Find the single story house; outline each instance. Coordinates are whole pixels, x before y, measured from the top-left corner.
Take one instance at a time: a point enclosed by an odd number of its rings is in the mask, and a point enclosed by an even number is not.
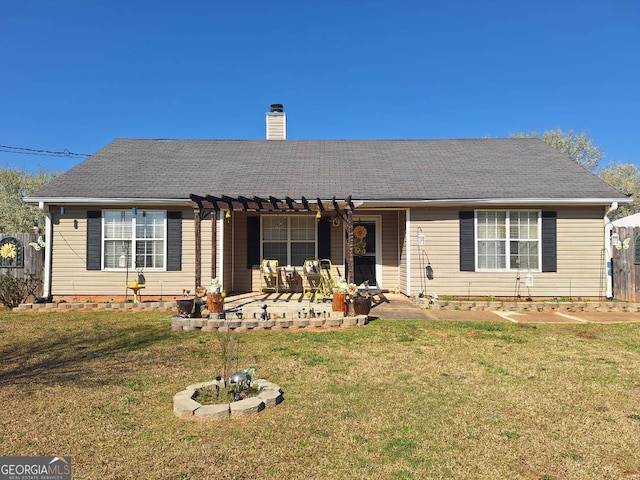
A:
[[[262,289],[261,260],[277,258],[285,276],[309,258],[330,259],[333,274],[411,296],[442,295],[480,297],[610,297],[608,214],[629,198],[543,142],[532,138],[428,140],[286,140],[286,112],[276,103],[266,115],[267,140],[117,139],[25,200],[40,207],[47,215],[44,296],[99,300],[125,296],[127,286],[141,270],[145,278],[145,297],[174,298],[217,277],[227,292],[250,292]]]

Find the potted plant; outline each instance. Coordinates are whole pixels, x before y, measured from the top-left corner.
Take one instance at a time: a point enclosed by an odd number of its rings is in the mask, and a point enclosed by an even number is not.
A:
[[[356,315],[369,315],[372,305],[372,299],[368,291],[368,284],[365,283],[367,290],[361,290],[354,284],[349,284],[349,295],[350,301],[353,307],[353,313]]]
[[[348,314],[348,284],[346,280],[342,277],[336,279],[335,286],[332,292],[332,310],[338,312],[343,312],[344,316]]]
[[[207,293],[207,305],[209,312],[214,313],[224,313],[224,299],[226,295],[222,287],[221,282],[216,278],[211,279],[211,285]]]
[[[182,298],[176,300],[176,304],[179,314],[183,317],[190,317],[194,309],[194,305],[195,299],[190,296],[190,290],[186,289],[183,289]]]

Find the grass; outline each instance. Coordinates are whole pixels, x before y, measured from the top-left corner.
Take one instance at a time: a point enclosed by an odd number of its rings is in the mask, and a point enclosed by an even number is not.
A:
[[[256,366],[255,378],[265,378],[283,387],[285,402],[256,416],[213,423],[179,421],[172,413],[172,396],[190,384],[213,379],[222,370],[217,333],[172,332],[165,314],[104,312],[33,314],[0,312],[0,455],[71,455],[74,479],[407,479],[640,479],[640,324],[600,325],[524,325],[490,322],[373,321],[367,327],[331,330],[240,334],[238,369]]]

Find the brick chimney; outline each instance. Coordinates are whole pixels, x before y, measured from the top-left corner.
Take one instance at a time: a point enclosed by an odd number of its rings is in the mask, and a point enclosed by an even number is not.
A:
[[[266,113],[266,140],[286,140],[286,115],[283,111],[283,104],[271,104],[270,112]]]

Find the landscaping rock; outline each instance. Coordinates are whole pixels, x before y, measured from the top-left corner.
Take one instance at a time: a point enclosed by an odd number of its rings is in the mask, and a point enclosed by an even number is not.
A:
[[[279,390],[272,390],[270,389],[262,391],[258,394],[258,398],[264,402],[266,409],[277,405],[283,401],[283,397]]]
[[[173,398],[173,410],[175,415],[179,417],[189,417],[193,416],[194,412],[202,406],[201,404],[193,400],[194,390],[184,390],[177,393]]]
[[[263,400],[257,397],[252,397],[239,401],[230,403],[230,416],[239,416],[248,415],[260,412],[266,408],[265,404]]]
[[[229,404],[224,404],[208,405],[204,405],[199,408],[194,412],[194,416],[198,418],[209,419],[224,419],[230,417],[230,408]]]
[[[358,323],[358,318],[356,317],[344,317],[343,320],[343,325],[346,326],[356,326]]]

